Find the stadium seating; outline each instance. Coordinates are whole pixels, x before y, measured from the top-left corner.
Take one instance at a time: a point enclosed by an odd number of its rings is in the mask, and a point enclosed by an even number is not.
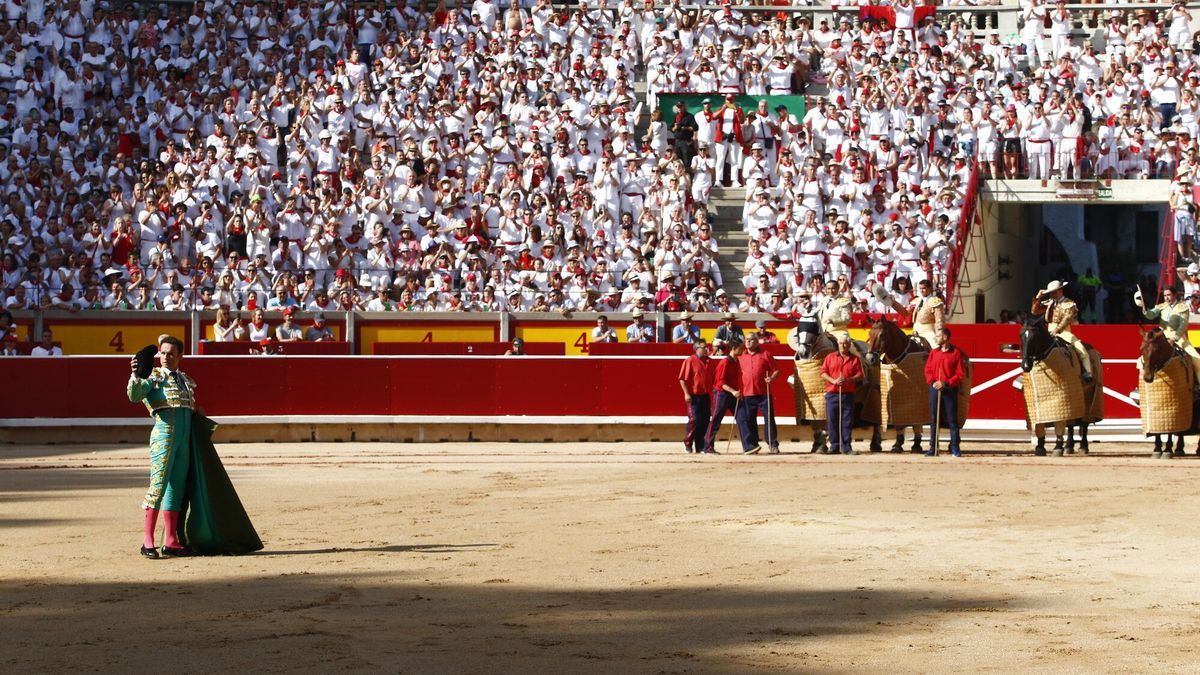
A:
[[[474,1],[423,13],[413,5],[376,3],[103,3],[7,3],[8,42],[0,50],[0,177],[6,198],[0,208],[0,300],[6,309],[268,309],[410,311],[722,310],[801,312],[806,292],[819,298],[825,277],[841,279],[864,311],[889,312],[871,289],[880,283],[903,300],[908,285],[925,278],[951,291],[977,180],[995,176],[1191,179],[1197,162],[1196,40],[1186,7],[1125,8],[1099,13],[1026,1],[1014,13],[1021,31],[1009,42],[978,15],[905,1],[858,9],[782,12],[715,4],[690,12],[676,5]],[[1171,203],[1187,237],[1194,237],[1190,190]]]

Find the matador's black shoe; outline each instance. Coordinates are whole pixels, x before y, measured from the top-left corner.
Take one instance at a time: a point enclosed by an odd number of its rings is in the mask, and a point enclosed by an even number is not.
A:
[[[181,547],[177,548],[163,546],[161,549],[162,555],[169,557],[187,557],[192,555],[192,553],[189,549]]]
[[[159,559],[160,557],[158,550],[154,548],[150,548],[143,546],[140,549],[140,554],[144,557],[151,559]]]

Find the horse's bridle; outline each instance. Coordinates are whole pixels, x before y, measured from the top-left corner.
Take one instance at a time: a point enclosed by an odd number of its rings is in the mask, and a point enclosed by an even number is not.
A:
[[[886,349],[880,351],[880,362],[887,362],[891,364],[897,363],[903,360],[913,348],[915,340],[912,336],[906,336],[905,347],[895,359],[888,359],[886,353]]]
[[[1055,335],[1047,333],[1050,338],[1047,348],[1039,354],[1032,354],[1027,352],[1023,355],[1022,362],[1022,366],[1027,358],[1030,360],[1030,366],[1032,369],[1032,364],[1038,362],[1046,360],[1050,352],[1059,346]],[[1028,326],[1022,328],[1022,334],[1025,338],[1023,344],[1028,345],[1029,341],[1027,333],[1031,330]]]
[[[902,361],[906,355],[912,350],[915,343],[915,341],[910,335],[906,341],[905,348],[900,354],[895,361],[896,362]]]
[[[1046,360],[1052,351],[1060,346],[1059,342],[1052,336],[1048,346],[1040,355],[1036,355],[1035,358],[1038,361],[1042,361]]]

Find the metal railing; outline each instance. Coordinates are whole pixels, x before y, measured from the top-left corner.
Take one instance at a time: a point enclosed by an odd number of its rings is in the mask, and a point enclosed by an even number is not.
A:
[[[1161,300],[1164,289],[1176,286],[1178,281],[1175,265],[1176,242],[1174,236],[1174,211],[1168,208],[1160,232],[1159,271],[1157,300]]]
[[[955,247],[950,256],[944,286],[945,300],[948,311],[952,311],[954,298],[958,290],[958,282],[964,262],[965,254],[968,242],[975,223],[978,204],[978,191],[980,183],[979,174],[979,161],[974,160],[964,195],[962,210],[957,228]]]

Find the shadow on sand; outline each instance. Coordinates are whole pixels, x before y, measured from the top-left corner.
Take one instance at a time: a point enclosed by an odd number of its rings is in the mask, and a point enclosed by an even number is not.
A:
[[[431,544],[409,545],[390,545],[374,547],[333,547],[318,549],[266,550],[256,552],[250,555],[257,557],[268,556],[293,556],[356,553],[452,553],[466,551],[486,550],[498,546],[490,543],[478,544]]]
[[[132,671],[146,665],[148,639],[156,654],[170,654],[185,671],[356,670],[399,672],[715,672],[853,670],[854,661],[823,662],[818,655],[844,636],[878,636],[878,640],[917,640],[949,614],[1022,610],[1024,599],[963,593],[952,597],[932,591],[841,588],[770,590],[755,587],[756,580],[725,579],[725,586],[604,588],[611,576],[590,577],[585,563],[576,580],[556,580],[569,588],[516,585],[501,577],[470,584],[428,584],[421,580],[429,559],[395,557],[396,570],[381,574],[275,572],[265,554],[242,558],[146,561],[146,582],[56,584],[35,578],[5,580],[5,662],[14,673],[86,667],[103,671]],[[451,552],[446,565],[477,566],[490,555],[487,544],[442,544],[289,552],[300,555],[332,553],[350,554],[337,564],[353,567],[356,554]]]

